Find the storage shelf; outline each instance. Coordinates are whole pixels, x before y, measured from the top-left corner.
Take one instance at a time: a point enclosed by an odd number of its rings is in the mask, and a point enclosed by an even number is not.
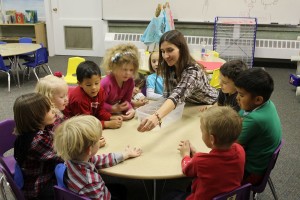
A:
[[[13,42],[18,42],[19,38],[23,37],[27,37],[32,38],[33,43],[42,43],[46,48],[47,46],[46,31],[44,22],[37,22],[39,23],[29,24],[0,24],[0,40],[3,41],[10,43]]]

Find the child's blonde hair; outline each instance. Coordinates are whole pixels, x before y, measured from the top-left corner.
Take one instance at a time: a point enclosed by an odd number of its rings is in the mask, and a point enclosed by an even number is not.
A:
[[[203,131],[204,129],[207,134],[210,134],[214,136],[215,140],[214,144],[216,147],[225,146],[229,146],[236,141],[242,129],[242,121],[240,117],[237,112],[230,107],[228,106],[214,106],[210,108],[201,113],[200,114],[200,121]]]
[[[152,67],[152,62],[151,59],[152,61],[152,56],[154,53],[158,53],[159,56],[159,52],[158,51],[154,51],[152,52],[151,53],[149,57],[148,64],[148,65],[150,73],[155,73],[154,69]],[[157,72],[159,75],[159,69],[158,67]]]
[[[107,50],[102,62],[101,67],[101,68],[105,68],[109,71],[113,71],[118,68],[123,66],[125,64],[131,64],[135,67],[134,68],[135,75],[139,68],[138,50],[136,46],[130,43],[126,44],[121,44],[111,48]]]
[[[64,160],[76,160],[80,159],[80,157],[86,153],[89,147],[95,144],[100,140],[102,133],[102,127],[100,121],[96,117],[89,115],[78,115],[80,116],[75,116],[65,121],[55,129],[54,140],[54,149],[60,157],[61,156]]]
[[[53,94],[57,91],[56,90],[65,86],[65,87],[69,87],[68,86],[66,82],[63,78],[60,78],[53,75],[47,75],[39,80],[36,85],[35,90],[36,93],[39,93],[44,95],[50,99],[51,102],[53,98]]]

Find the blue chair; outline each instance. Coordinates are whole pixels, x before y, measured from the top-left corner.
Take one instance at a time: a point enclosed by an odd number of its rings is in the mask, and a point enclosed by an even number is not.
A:
[[[7,44],[7,42],[1,41],[0,40],[0,44]]]
[[[11,73],[10,75],[11,71],[11,66],[9,65],[5,65],[4,61],[2,56],[0,54],[0,72],[6,73],[8,77],[8,90],[10,93],[10,79]]]
[[[56,165],[55,169],[55,173],[57,181],[57,185],[62,188],[67,188],[64,182],[64,178],[66,171],[66,165],[64,163],[60,163]]]
[[[48,55],[47,50],[45,47],[38,49],[35,54],[35,59],[32,61],[30,61],[22,64],[26,66],[24,70],[23,77],[23,82],[26,74],[27,75],[29,80],[30,72],[30,68],[31,68],[37,80],[39,81],[39,78],[36,72],[36,69],[39,69],[40,67],[48,74],[52,74],[52,72],[48,64]],[[46,69],[43,67],[46,66],[48,70],[48,72],[47,73]]]
[[[64,177],[67,169],[65,164],[64,163],[60,163],[56,165],[55,169],[55,173],[57,181],[57,185],[54,186],[55,198],[57,200],[89,200],[89,198],[82,196],[79,195],[67,189],[67,188],[64,182]]]
[[[34,58],[34,52],[28,52],[30,53],[26,53],[19,55],[19,58],[24,59],[26,61],[32,61]],[[26,37],[23,37],[19,38],[19,43],[32,43],[32,38]]]
[[[250,199],[251,185],[252,184],[248,183],[244,185],[243,185],[232,191],[227,193],[221,194],[213,198],[213,200],[244,200],[248,200]]]
[[[275,188],[270,176],[271,172],[273,169],[275,165],[281,149],[284,143],[284,140],[282,139],[279,145],[274,152],[268,166],[267,170],[264,175],[262,182],[258,185],[253,185],[251,190],[253,191],[253,195],[254,199],[255,199],[259,198],[257,196],[258,193],[262,193],[265,189],[267,184],[269,184],[271,191],[275,200],[279,199],[278,198]]]
[[[13,133],[15,126],[15,121],[12,119],[7,119],[5,120],[0,122],[0,139],[1,137],[0,144],[0,162],[13,177],[14,174],[16,161],[12,155],[10,156],[4,156],[5,152],[6,152],[11,149],[14,148],[14,142],[16,138],[16,134],[15,136]]]
[[[20,39],[19,37],[19,43],[32,43],[32,38],[25,37],[21,37]]]
[[[18,187],[11,176],[9,172],[1,165],[0,168],[0,174],[3,174],[3,176],[0,180],[1,182],[1,186],[2,186],[10,187],[16,199],[21,200],[25,200],[24,194],[22,192]],[[7,196],[6,192],[4,192],[4,188],[2,187],[1,187],[1,191],[4,199],[9,199],[13,196]]]

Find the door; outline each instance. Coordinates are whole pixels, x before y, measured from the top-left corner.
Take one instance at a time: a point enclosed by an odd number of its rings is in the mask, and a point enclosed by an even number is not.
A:
[[[88,56],[103,56],[104,52],[104,36],[107,29],[107,23],[102,20],[102,0],[91,0],[87,1],[77,0],[46,0],[45,2],[47,23],[48,41],[50,43],[49,48],[50,55],[65,55]]]

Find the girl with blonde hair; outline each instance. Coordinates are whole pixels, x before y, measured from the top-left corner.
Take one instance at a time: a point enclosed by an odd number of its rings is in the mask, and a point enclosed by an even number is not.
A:
[[[58,125],[59,124],[66,119],[62,111],[64,110],[68,103],[68,86],[64,79],[63,78],[52,75],[47,75],[39,80],[36,85],[35,90],[36,93],[39,93],[47,97],[51,102],[55,112],[57,116],[56,115],[57,118],[54,125]]]
[[[108,50],[105,55],[101,67],[106,69],[110,72],[106,77],[101,80],[101,85],[106,93],[105,98],[104,108],[109,112],[115,114],[121,114],[123,120],[128,120],[133,118],[135,113],[131,101],[133,91],[134,87],[134,77],[139,69],[138,51],[137,47],[132,44],[120,44]]]

